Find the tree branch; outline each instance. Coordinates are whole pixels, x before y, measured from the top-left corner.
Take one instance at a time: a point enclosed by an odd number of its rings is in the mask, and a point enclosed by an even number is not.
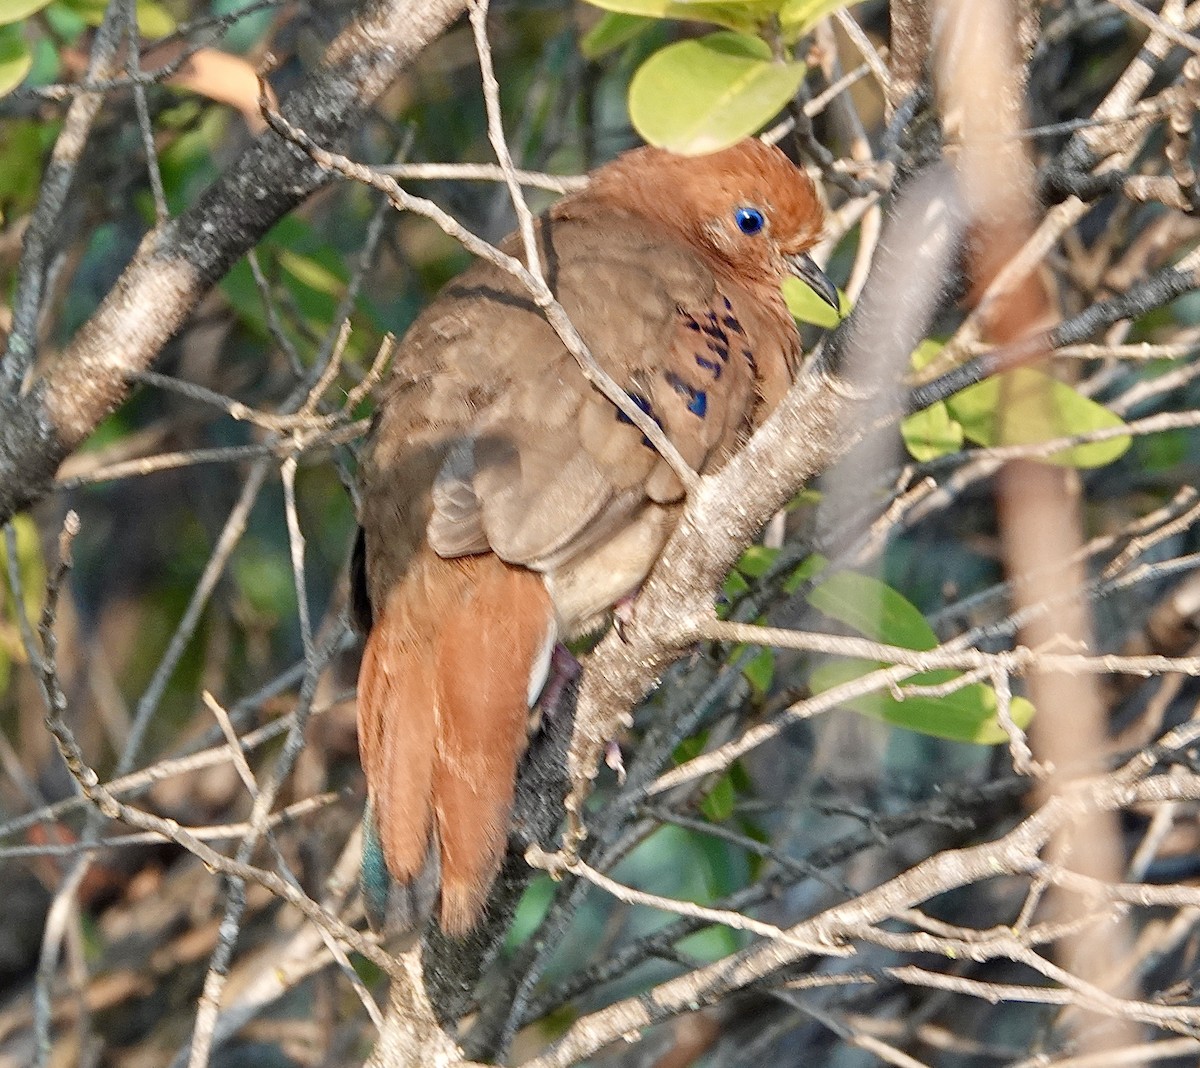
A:
[[[149,367],[166,343],[214,284],[282,217],[328,180],[328,173],[296,147],[272,133],[264,133],[186,213],[149,232],[108,297],[62,352],[50,361],[29,389],[0,395],[0,524],[47,493],[59,464],[127,396],[133,375]],[[403,69],[466,8],[465,0],[429,0],[421,4],[381,0],[367,5],[330,46],[320,71],[287,101],[287,115],[326,143],[337,144],[358,127],[368,108]]]

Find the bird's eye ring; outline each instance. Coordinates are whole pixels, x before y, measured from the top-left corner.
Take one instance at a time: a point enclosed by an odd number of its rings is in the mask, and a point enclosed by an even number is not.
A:
[[[754,235],[762,231],[765,225],[765,217],[759,209],[752,207],[738,207],[734,213],[734,219],[738,228],[743,234]]]

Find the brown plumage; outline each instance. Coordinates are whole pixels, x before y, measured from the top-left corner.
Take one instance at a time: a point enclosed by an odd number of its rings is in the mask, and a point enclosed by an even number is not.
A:
[[[416,930],[432,912],[447,933],[463,934],[477,922],[504,851],[517,765],[525,748],[528,713],[544,682],[553,643],[597,629],[613,605],[639,587],[677,521],[683,493],[678,479],[628,419],[590,386],[517,279],[482,261],[451,282],[415,322],[398,350],[393,375],[361,462],[361,533],[353,571],[356,615],[367,636],[359,683],[359,732],[370,802],[364,884],[374,921]],[[812,183],[776,149],[746,140],[712,156],[685,159],[654,148],[636,149],[595,172],[587,189],[558,203],[537,224],[546,279],[601,364],[660,426],[690,464],[700,472],[720,465],[781,398],[800,361],[799,339],[779,290],[787,273],[796,273],[835,304],[837,294],[805,254],[818,238],[824,217]],[[400,884],[385,891],[378,881],[389,875]]]

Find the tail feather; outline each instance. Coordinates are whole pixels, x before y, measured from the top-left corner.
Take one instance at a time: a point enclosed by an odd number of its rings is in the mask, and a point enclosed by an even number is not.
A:
[[[448,934],[463,935],[477,923],[504,853],[518,763],[525,749],[529,706],[542,686],[555,636],[554,612],[540,575],[505,564],[490,554],[445,561],[426,550],[377,610],[364,653],[359,686],[360,749],[368,784],[367,851],[374,845],[388,873],[403,886],[388,890],[378,858],[364,857],[364,890],[373,923],[392,931],[419,928],[437,905],[439,924]]]
[[[436,910],[440,883],[440,859],[435,836],[429,836],[426,860],[421,870],[411,881],[401,882],[393,877],[387,866],[373,805],[369,800],[363,816],[363,855],[360,881],[367,918],[373,930],[397,934],[401,932],[419,933]]]

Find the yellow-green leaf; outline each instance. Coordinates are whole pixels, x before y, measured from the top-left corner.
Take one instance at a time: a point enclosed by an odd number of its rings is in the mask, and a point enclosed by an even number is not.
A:
[[[24,515],[18,515],[11,520],[16,542],[17,564],[23,590],[25,616],[36,625],[41,612],[46,580],[46,573],[38,531],[32,519]],[[6,617],[16,621],[12,597],[6,579],[0,579],[0,605]],[[0,536],[0,571],[7,575],[8,564],[7,549],[7,538]]]
[[[595,6],[614,12],[657,19],[668,18],[712,23],[737,31],[756,32],[774,17],[780,6],[780,0],[729,0],[725,2],[678,0],[588,0]]]
[[[1065,384],[1043,373],[1023,368],[992,378],[963,390],[947,399],[946,404],[950,415],[960,423],[967,438],[984,446],[1031,444],[1125,425],[1120,417]],[[1098,467],[1113,461],[1130,447],[1131,437],[1120,436],[1063,450],[1046,458],[1047,462],[1074,467]]]
[[[138,0],[136,7],[138,27],[142,36],[152,39],[163,37],[173,33],[177,25],[176,20],[163,5],[152,0]]]
[[[784,298],[792,318],[827,329],[835,328],[844,316],[849,313],[849,304],[843,292],[839,290],[840,309],[836,311],[817,295],[812,288],[798,278],[790,277],[784,280],[782,287]]]
[[[177,23],[171,14],[156,0],[137,0],[136,8],[139,31],[142,36],[149,38],[156,38],[168,35],[175,30]],[[97,26],[103,21],[108,5],[108,0],[59,0],[62,4],[89,25]]]
[[[786,38],[792,40],[806,33],[831,14],[840,9],[849,7],[862,0],[785,0],[779,11],[779,22]]]
[[[0,28],[0,96],[5,95],[20,85],[31,69],[33,60],[32,53],[19,28],[6,26]]]
[[[278,255],[279,265],[298,281],[318,292],[333,296],[340,296],[345,288],[345,281],[310,256],[301,255],[287,249],[281,249]]]
[[[0,24],[9,24],[21,21],[48,6],[51,0],[0,0]]]
[[[594,26],[580,39],[580,50],[585,57],[591,60],[597,59],[626,44],[646,28],[654,24],[653,19],[638,15],[615,12],[606,12]]]
[[[667,46],[648,58],[635,74],[629,89],[629,113],[634,126],[645,141],[684,154],[701,154],[719,150],[757,131],[775,116],[793,96],[804,77],[805,67],[801,62],[778,63],[773,60],[768,45],[756,37],[730,32],[721,32]]]
[[[899,700],[887,689],[845,700],[844,705],[859,713],[899,727],[950,740],[985,745],[1004,743],[1008,737],[996,718],[996,695],[992,688],[981,683],[973,683],[949,694],[938,696],[911,695]],[[814,692],[823,692],[858,678],[885,665],[869,661],[843,660],[826,662],[815,669],[810,678],[810,685]],[[901,686],[939,686],[955,678],[959,673],[951,670],[925,672],[905,681]],[[1009,711],[1016,726],[1025,728],[1034,716],[1034,706],[1025,698],[1013,696]]]
[[[738,571],[751,578],[758,578],[765,574],[778,557],[780,550],[760,545],[752,545],[743,552],[736,566]]]
[[[923,462],[957,452],[962,448],[965,436],[962,424],[951,417],[945,402],[940,401],[908,417],[901,422],[901,433],[907,449],[916,460]]]

